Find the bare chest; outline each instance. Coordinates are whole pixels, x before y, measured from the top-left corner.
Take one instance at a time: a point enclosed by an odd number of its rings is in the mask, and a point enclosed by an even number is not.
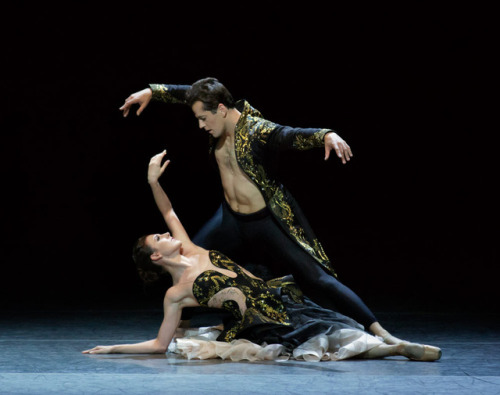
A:
[[[238,164],[233,142],[231,145],[225,144],[215,149],[215,156],[217,161],[226,200],[234,211],[238,212],[247,213],[255,212],[265,207],[265,201],[259,189]]]
[[[220,169],[221,173],[228,172],[235,174],[241,172],[241,170],[237,162],[236,155],[234,148],[234,146],[225,145],[215,150],[215,154],[216,160]]]

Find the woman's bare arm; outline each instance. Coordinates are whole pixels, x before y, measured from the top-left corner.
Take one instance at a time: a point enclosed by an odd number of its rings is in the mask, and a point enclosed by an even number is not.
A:
[[[163,173],[169,164],[170,160],[165,161],[162,166],[162,161],[166,154],[166,149],[164,151],[152,157],[149,164],[148,171],[148,182],[152,190],[156,204],[164,219],[174,238],[175,238],[183,242],[184,249],[194,247],[194,245],[182,224],[177,216],[167,195],[159,182],[159,178]]]
[[[165,353],[179,325],[182,311],[181,303],[175,300],[172,296],[172,292],[169,294],[168,290],[164,302],[164,318],[158,333],[158,336],[154,339],[133,344],[123,344],[104,346],[98,346],[81,352],[85,354],[110,354],[108,353],[144,354]]]

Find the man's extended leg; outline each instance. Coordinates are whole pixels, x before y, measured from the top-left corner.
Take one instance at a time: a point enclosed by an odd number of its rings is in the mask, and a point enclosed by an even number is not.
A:
[[[287,235],[286,235],[269,211],[265,210],[258,213],[248,215],[232,212],[229,208],[227,215],[232,216],[238,224],[239,231],[247,254],[252,261],[256,261],[269,267],[275,276],[293,274],[295,280],[307,296],[324,307],[333,309],[351,317],[362,324],[367,328],[377,320],[371,311],[353,291],[325,271],[318,262]]]
[[[403,341],[393,336],[381,326],[372,312],[365,304],[358,295],[331,275],[309,254],[304,250],[285,233],[274,219],[271,214],[265,215],[261,213],[260,217],[249,221],[240,221],[241,236],[245,242],[251,244],[253,256],[260,256],[260,261],[268,264],[277,275],[293,274],[296,281],[306,295],[316,302],[324,307],[329,308],[355,319],[374,334],[383,338],[384,342],[391,344],[397,344]]]

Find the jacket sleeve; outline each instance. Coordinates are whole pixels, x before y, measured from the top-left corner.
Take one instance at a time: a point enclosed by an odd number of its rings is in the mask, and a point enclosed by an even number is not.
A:
[[[185,104],[185,95],[187,91],[191,86],[189,85],[183,85],[161,84],[148,84],[153,93],[152,100],[156,101],[160,101],[166,103],[180,103]]]
[[[276,125],[270,134],[267,143],[267,148],[276,151],[283,151],[292,149],[299,150],[308,150],[314,148],[324,147],[324,138],[327,133],[335,131],[331,129],[305,128],[295,128],[286,126]]]

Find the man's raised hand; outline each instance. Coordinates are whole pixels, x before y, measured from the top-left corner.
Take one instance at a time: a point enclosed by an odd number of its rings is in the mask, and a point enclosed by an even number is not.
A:
[[[128,116],[131,106],[137,104],[139,105],[139,108],[136,113],[138,117],[149,103],[152,97],[152,91],[149,87],[145,89],[137,92],[131,95],[126,99],[124,104],[120,108],[121,111],[123,111],[123,116],[126,117]]]

